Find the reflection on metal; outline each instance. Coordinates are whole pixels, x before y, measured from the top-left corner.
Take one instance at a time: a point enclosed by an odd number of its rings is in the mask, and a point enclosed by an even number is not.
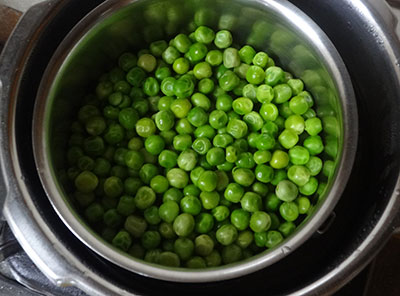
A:
[[[75,235],[94,251],[120,266],[135,272],[164,280],[197,282],[221,280],[236,277],[261,269],[278,261],[288,253],[287,249],[292,251],[311,236],[326,218],[340,197],[350,173],[356,148],[357,116],[355,101],[351,83],[343,62],[331,43],[320,29],[299,10],[288,2],[275,0],[243,1],[230,1],[228,6],[225,1],[183,1],[150,0],[146,1],[115,1],[107,1],[89,14],[67,37],[55,53],[42,81],[35,110],[34,143],[38,171],[45,189],[58,214]],[[190,32],[197,25],[205,25],[218,29],[228,29],[233,32],[235,41],[239,44],[249,43],[259,50],[266,50],[283,67],[302,79],[316,100],[316,111],[323,121],[326,133],[326,157],[336,161],[337,167],[335,174],[327,183],[313,214],[309,216],[289,239],[285,241],[285,249],[278,247],[241,262],[224,267],[200,271],[155,267],[127,256],[105,242],[78,217],[67,197],[60,181],[63,169],[67,135],[72,114],[103,71],[109,69],[119,55],[126,50],[139,50],[155,40],[166,39],[180,32]]]

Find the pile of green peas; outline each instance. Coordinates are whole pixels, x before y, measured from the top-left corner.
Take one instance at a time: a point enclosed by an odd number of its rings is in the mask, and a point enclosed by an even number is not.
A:
[[[136,53],[126,52],[119,57],[117,66],[101,76],[93,94],[87,96],[72,125],[66,158],[68,165],[66,173],[71,186],[70,195],[88,224],[107,241],[119,249],[145,261],[173,267],[203,268],[232,263],[249,257],[281,243],[312,210],[313,206],[326,185],[324,181],[334,173],[335,163],[331,160],[322,160],[324,145],[321,135],[324,126],[313,108],[314,102],[309,92],[305,91],[303,82],[276,65],[273,59],[265,52],[256,50],[250,45],[234,46],[232,34],[226,30],[216,32],[205,26],[200,26],[191,34],[179,34],[168,42],[163,40],[152,42],[149,48]]]

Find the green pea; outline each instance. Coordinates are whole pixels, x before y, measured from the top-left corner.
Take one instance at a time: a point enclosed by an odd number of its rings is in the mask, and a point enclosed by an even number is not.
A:
[[[157,193],[163,193],[168,189],[169,185],[168,180],[163,176],[160,175],[153,177],[150,182],[150,187]]]
[[[187,213],[183,213],[179,215],[178,215],[174,221],[173,226],[173,228],[176,234],[181,237],[185,237],[191,234],[194,229],[195,223],[194,219],[192,215]]]
[[[211,103],[208,97],[201,93],[196,93],[192,95],[191,100],[194,106],[199,107],[200,107],[206,111],[208,111],[211,107]]]
[[[270,228],[271,224],[271,219],[269,215],[266,212],[262,211],[255,211],[251,216],[249,225],[252,230],[256,233],[260,232],[264,232],[268,230]]]
[[[188,149],[186,150],[181,152],[177,160],[178,167],[186,171],[190,171],[194,169],[197,163],[197,156],[196,152],[190,149]]]
[[[124,251],[127,251],[132,243],[132,240],[128,232],[123,230],[120,230],[115,236],[112,241],[112,244],[116,247]]]
[[[255,176],[257,180],[264,183],[268,183],[271,181],[272,181],[274,175],[274,171],[270,166],[262,164],[258,164],[255,170]]]
[[[250,66],[247,72],[246,76],[246,80],[250,83],[256,85],[260,84],[264,81],[265,77],[265,73],[263,69],[261,67],[254,65],[252,66]]]
[[[202,234],[208,233],[211,231],[214,225],[214,219],[212,215],[208,213],[200,213],[200,214],[196,216],[195,223],[195,231],[198,233],[204,233]]]
[[[239,139],[245,137],[248,131],[248,129],[247,124],[243,121],[239,119],[230,119],[227,126],[227,132],[233,136],[234,138]]]
[[[214,147],[210,149],[209,149],[206,155],[207,162],[212,166],[220,165],[220,164],[224,163],[225,157],[225,153],[223,149],[218,147]]]
[[[292,182],[288,180],[281,180],[276,187],[275,192],[276,195],[280,200],[290,202],[296,199],[296,198],[298,194],[298,187]]]
[[[273,66],[268,68],[267,68],[265,72],[265,84],[272,86],[272,87],[284,81],[284,75],[285,77],[284,71],[279,67]]]
[[[259,150],[264,151],[273,149],[275,146],[276,142],[274,138],[274,137],[267,133],[263,133],[257,137],[256,142],[256,148]]]
[[[89,171],[82,171],[75,179],[75,186],[77,190],[83,193],[89,193],[95,190],[99,183],[98,179],[96,175]]]
[[[300,193],[307,196],[310,196],[317,192],[318,186],[319,185],[318,181],[315,177],[311,177],[308,182],[299,188]]]
[[[172,67],[174,71],[178,74],[184,74],[189,71],[190,65],[189,60],[183,57],[177,59],[173,62],[173,66]]]
[[[205,126],[198,127],[194,132],[194,136],[197,138],[204,137],[210,139],[210,140],[213,139],[216,133],[215,129],[213,128],[209,125],[203,125]]]
[[[260,210],[262,205],[262,201],[261,196],[253,192],[246,192],[241,199],[241,205],[243,209],[249,212],[255,212]]]
[[[208,51],[206,45],[201,43],[195,43],[191,45],[188,51],[185,55],[185,57],[189,59],[190,62],[195,63],[196,63],[202,60],[206,57]]]
[[[139,136],[147,138],[148,137],[154,134],[156,129],[156,125],[155,125],[153,120],[149,118],[144,117],[144,118],[139,119],[136,124],[136,131]]]
[[[162,137],[158,135],[152,135],[145,139],[145,148],[149,153],[153,155],[157,155],[161,153],[163,150],[165,146],[165,143]]]
[[[212,192],[201,192],[200,197],[200,199],[202,203],[204,209],[210,210],[216,207],[219,203],[220,197],[218,193],[214,191]]]
[[[182,53],[186,53],[189,49],[192,43],[191,42],[187,35],[183,34],[178,34],[173,40],[174,47],[180,52]]]
[[[270,161],[272,157],[272,155],[270,151],[262,150],[264,151],[262,151],[259,150],[254,153],[253,158],[256,164],[264,164]]]
[[[174,90],[173,90],[176,80],[175,78],[171,77],[167,77],[163,79],[161,83],[161,87],[160,88],[162,93],[166,96],[171,96],[175,95]]]
[[[194,84],[193,80],[188,77],[182,76],[182,77],[175,81],[173,85],[173,94],[178,98],[185,98],[189,97],[193,94],[194,90]]]
[[[321,153],[324,149],[324,148],[321,137],[317,135],[318,136],[310,136],[305,139],[303,143],[303,146],[309,151],[310,155],[317,155]]]
[[[146,230],[148,225],[145,219],[141,217],[135,215],[131,215],[126,218],[124,225],[124,229],[125,228],[127,232],[135,238],[140,238]]]
[[[223,63],[225,67],[229,69],[231,68],[238,67],[240,64],[240,58],[238,50],[234,48],[230,47],[231,48],[226,48],[223,53]]]
[[[217,181],[218,179],[217,174],[213,171],[205,171],[201,173],[197,181],[197,186],[198,186],[200,190],[207,192],[211,192],[215,190],[217,185]]]
[[[228,207],[223,205],[220,205],[213,209],[212,210],[212,214],[215,220],[219,222],[223,221],[229,216],[230,212]]]
[[[249,113],[252,111],[253,107],[253,102],[249,99],[244,97],[240,97],[240,98],[235,99],[232,104],[232,107],[235,112],[240,115],[244,115]]]
[[[298,114],[300,115],[305,113],[308,110],[309,106],[307,100],[302,96],[294,96],[289,102],[289,107],[292,111],[293,113]]]
[[[265,246],[268,248],[272,248],[278,245],[279,244],[283,241],[283,237],[281,233],[277,231],[271,230],[267,232],[266,237],[267,235]]]
[[[188,121],[194,126],[197,127],[203,126],[208,120],[208,116],[204,109],[200,107],[195,107],[190,110],[187,116]]]
[[[182,98],[180,99],[178,98],[171,103],[170,108],[171,110],[177,118],[182,118],[186,117],[192,107],[190,102],[188,99]]]
[[[209,94],[214,90],[215,84],[213,80],[208,78],[203,78],[205,79],[202,79],[198,82],[197,87],[199,92],[205,94]]]
[[[196,64],[193,69],[193,73],[196,78],[200,80],[204,78],[210,78],[212,75],[212,69],[210,64],[206,62],[201,62],[197,64]]]
[[[287,173],[289,179],[298,186],[300,186],[300,187],[304,185],[309,181],[310,177],[310,172],[306,167],[298,165],[294,165],[290,167]]]
[[[135,197],[135,204],[137,208],[143,210],[149,208],[155,201],[156,197],[155,192],[151,188],[146,186],[142,186],[138,191]]]
[[[266,121],[275,121],[278,117],[279,113],[278,109],[275,104],[269,103],[263,103],[261,107],[259,112],[262,118]]]
[[[119,57],[118,62],[119,66],[126,72],[130,71],[129,70],[137,65],[137,58],[133,53],[127,52],[125,53],[124,53]]]
[[[234,168],[232,173],[233,179],[234,179],[236,183],[245,187],[248,187],[254,182],[255,176],[252,170],[244,168]]]
[[[291,201],[292,202],[285,201],[280,205],[279,209],[280,215],[281,213],[282,218],[289,222],[293,222],[294,221],[298,218],[299,214],[298,208],[295,202]]]
[[[230,218],[230,220],[233,226],[234,226],[239,230],[245,230],[249,226],[250,220],[250,214],[249,212],[244,210],[245,209],[234,209],[236,210],[232,211]]]
[[[171,186],[177,188],[181,189],[185,187],[188,184],[189,178],[186,172],[183,170],[179,168],[173,168],[167,172],[167,178]]]
[[[298,197],[295,201],[298,208],[299,214],[306,214],[310,208],[311,204],[309,199],[306,197]]]
[[[226,224],[219,228],[216,233],[216,238],[219,243],[225,246],[227,246],[233,243],[237,238],[238,234],[237,230],[234,226],[230,224]]]
[[[249,45],[245,45],[239,50],[239,54],[241,61],[247,64],[251,64],[253,61],[254,56],[256,55],[256,51]]]

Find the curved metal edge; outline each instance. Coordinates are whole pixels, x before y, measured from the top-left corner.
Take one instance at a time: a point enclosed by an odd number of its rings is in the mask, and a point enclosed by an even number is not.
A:
[[[23,196],[29,195],[24,184],[22,173],[13,167],[11,157],[11,149],[15,149],[15,145],[11,143],[9,138],[11,123],[8,115],[13,107],[10,103],[13,97],[17,97],[17,91],[24,64],[34,46],[35,40],[32,36],[37,36],[41,26],[51,18],[50,13],[64,2],[57,0],[49,0],[33,6],[23,15],[5,46],[0,59],[0,103],[2,107],[0,113],[0,188],[5,196],[3,213],[17,240],[38,268],[55,284],[61,286],[74,286],[91,295],[131,295],[127,291],[119,288],[115,285],[111,285],[102,276],[91,271],[85,266],[62,245],[58,241],[41,217],[34,204],[23,198]],[[12,182],[15,177],[20,182]]]
[[[400,232],[400,175],[398,176],[394,191],[387,206],[366,240],[361,243],[341,264],[321,278],[314,282],[290,294],[295,296],[306,295],[330,295],[344,286],[368,265],[375,256],[385,245],[393,233]],[[346,0],[353,8],[359,11],[375,29],[381,39],[380,43],[384,47],[393,61],[393,65],[397,76],[400,88],[400,69],[398,62],[400,58],[400,43],[399,38],[395,33],[397,21],[387,4],[383,1],[367,0]]]
[[[182,271],[178,269],[168,269],[161,267],[156,267],[136,261],[127,261],[125,256],[117,252],[104,244],[94,246],[97,239],[78,222],[71,212],[59,210],[65,208],[64,200],[49,198],[56,211],[67,226],[79,239],[95,252],[117,265],[143,275],[159,279],[178,282],[210,282],[230,279],[254,272],[275,263],[296,249],[314,233],[333,209],[340,197],[348,180],[354,161],[357,143],[358,119],[357,109],[354,92],[350,81],[350,77],[345,66],[333,44],[321,29],[298,8],[290,2],[273,0],[269,1],[261,0],[255,0],[289,17],[294,27],[304,26],[318,38],[319,48],[317,52],[325,61],[330,75],[337,78],[336,85],[339,95],[342,99],[341,103],[343,112],[343,118],[347,119],[343,128],[343,136],[344,148],[340,160],[339,167],[341,172],[337,177],[324,203],[320,205],[310,221],[303,226],[296,235],[286,241],[284,245],[280,246],[266,254],[259,254],[250,261],[205,271]],[[48,173],[51,169],[48,163],[44,161],[43,165],[45,169],[38,171],[45,189],[54,186]],[[86,19],[96,19],[95,13],[100,13],[102,18],[106,17],[110,4],[117,2],[111,0],[110,3],[105,2],[87,15]],[[34,129],[34,147],[40,147],[43,143],[42,134],[36,132],[40,130],[41,122]],[[40,153],[44,153],[44,149],[38,149],[40,156],[35,153],[36,162],[41,164],[46,157]],[[39,100],[44,100],[48,95],[45,90],[46,88],[41,85],[40,90]],[[43,77],[53,77],[49,74],[51,68],[47,68]],[[44,107],[45,101],[38,102],[36,106]],[[40,112],[39,120],[44,121],[44,114]],[[57,52],[53,57],[57,57]],[[55,189],[49,192],[55,192]]]

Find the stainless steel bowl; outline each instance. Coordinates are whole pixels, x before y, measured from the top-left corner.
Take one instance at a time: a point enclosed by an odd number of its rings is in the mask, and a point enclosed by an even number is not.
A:
[[[146,276],[170,281],[193,282],[218,281],[241,276],[273,264],[293,251],[315,233],[328,216],[339,199],[349,177],[355,156],[357,136],[357,113],[353,89],[343,61],[328,38],[311,19],[289,2],[274,0],[196,1],[154,0],[123,1],[111,0],[105,2],[89,13],[66,37],[53,56],[43,77],[37,97],[34,116],[33,143],[37,169],[43,186],[55,210],[66,225],[85,245],[108,260],[126,269]],[[78,106],[89,86],[126,49],[140,49],[150,42],[158,39],[167,38],[190,26],[193,19],[198,23],[231,30],[238,45],[246,43],[268,52],[283,66],[305,82],[306,87],[314,96],[319,116],[326,122],[337,123],[326,130],[327,136],[337,149],[334,158],[337,164],[335,174],[328,182],[325,192],[320,198],[313,211],[289,238],[280,245],[241,262],[201,271],[188,269],[170,268],[154,265],[132,258],[113,247],[88,227],[75,210],[62,185],[60,173],[64,168],[64,157],[66,149],[66,137],[74,109]]]

